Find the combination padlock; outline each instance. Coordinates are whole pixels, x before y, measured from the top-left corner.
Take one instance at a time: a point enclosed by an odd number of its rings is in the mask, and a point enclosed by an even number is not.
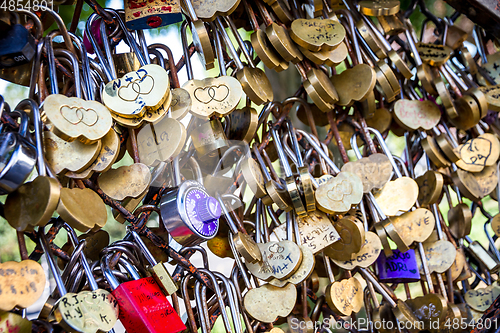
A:
[[[187,180],[162,196],[160,206],[161,216],[165,227],[176,242],[184,246],[191,246],[199,244],[214,237],[217,233],[219,228],[219,219],[221,215],[221,207],[217,200],[209,195],[205,188],[198,181]]]

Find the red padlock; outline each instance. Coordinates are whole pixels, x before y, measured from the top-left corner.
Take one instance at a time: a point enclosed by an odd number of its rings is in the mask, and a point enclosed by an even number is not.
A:
[[[134,280],[126,282],[120,284],[111,271],[110,266],[110,259],[113,253],[110,253],[101,259],[101,268],[105,277],[113,290],[112,294],[118,302],[120,310],[119,318],[128,333],[161,332],[176,333],[185,330],[186,327],[158,285],[152,277],[141,278],[132,265],[121,258],[120,262]]]

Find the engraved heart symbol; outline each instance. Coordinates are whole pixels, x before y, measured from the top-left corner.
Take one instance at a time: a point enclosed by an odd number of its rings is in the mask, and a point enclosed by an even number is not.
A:
[[[222,102],[228,97],[229,93],[229,89],[225,84],[215,85],[204,87],[200,87],[194,90],[194,97],[199,101],[205,104],[207,104],[213,101]]]
[[[74,125],[78,124],[82,121],[83,117],[83,115],[80,109],[81,108],[76,107],[72,108],[66,105],[65,105],[60,108],[60,112],[64,119],[65,119],[69,122]]]
[[[91,144],[104,137],[109,131],[113,122],[111,114],[108,108],[104,105],[98,102],[89,100],[89,101],[74,97],[69,97],[59,94],[52,94],[45,99],[43,109],[47,118],[53,125],[53,132],[59,137],[66,141],[70,142],[76,139],[86,144]]]
[[[74,125],[80,124],[80,122],[90,127],[95,125],[99,121],[99,116],[95,109],[88,109],[81,107],[71,107],[67,105],[63,105],[60,109],[61,114],[66,120]]]
[[[262,261],[258,261],[254,263],[248,262],[245,263],[247,267],[253,275],[263,280],[268,280],[273,277],[280,279],[284,279],[290,277],[295,271],[300,264],[302,259],[302,253],[299,247],[296,243],[286,240],[285,241],[262,243],[257,244],[262,254]]]
[[[340,201],[345,197],[343,196],[348,195],[352,193],[352,188],[351,184],[347,181],[343,181],[340,183],[335,185],[331,190],[327,192],[327,196],[328,196],[330,200],[336,201]]]
[[[318,187],[317,191],[315,193],[315,198],[319,208],[326,213],[335,213],[346,212],[350,209],[352,204],[358,204],[361,200],[363,193],[363,186],[361,181],[355,173],[341,171],[336,177],[332,178],[325,183]]]
[[[374,189],[382,188],[390,179],[392,174],[392,167],[388,158],[383,154],[373,154],[368,157],[365,157],[357,161],[344,164],[340,170],[354,173],[360,178],[363,184],[363,192],[366,193]]]
[[[153,77],[147,74],[143,75],[141,77],[130,81],[128,84],[121,86],[118,90],[118,96],[122,99],[129,102],[134,101],[141,95],[145,95],[149,94],[152,90],[154,86],[154,81]],[[137,72],[140,77],[139,71],[137,71]]]

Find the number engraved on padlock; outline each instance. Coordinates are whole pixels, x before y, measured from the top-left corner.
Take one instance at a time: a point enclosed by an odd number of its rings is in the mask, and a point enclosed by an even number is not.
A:
[[[42,295],[45,284],[45,275],[44,270],[41,265],[34,261],[30,260],[24,260],[20,262],[10,261],[0,264],[0,310],[6,311],[10,311],[16,306],[25,308],[33,304]]]

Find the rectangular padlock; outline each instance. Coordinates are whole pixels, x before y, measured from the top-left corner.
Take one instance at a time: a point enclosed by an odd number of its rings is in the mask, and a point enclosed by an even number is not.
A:
[[[500,268],[500,263],[490,256],[490,255],[486,250],[479,242],[475,241],[471,242],[470,243],[468,249],[472,255],[488,269],[488,271],[493,273],[498,271]]]
[[[119,304],[120,308],[119,318],[126,329],[128,333],[161,332],[177,333],[186,329],[182,321],[156,282],[153,277],[148,277],[132,281],[125,282],[119,285],[112,293]]]

